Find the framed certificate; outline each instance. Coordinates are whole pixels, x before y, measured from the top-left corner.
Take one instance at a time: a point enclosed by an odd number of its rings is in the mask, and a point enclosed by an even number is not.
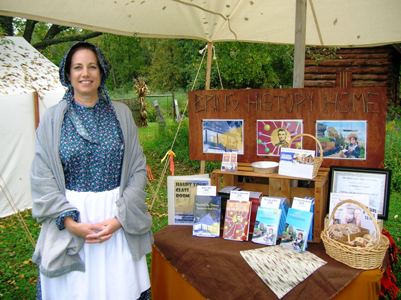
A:
[[[391,171],[384,169],[363,168],[349,167],[337,167],[333,166],[331,169],[331,174],[330,191],[338,193],[348,193],[367,194],[369,197],[369,204],[370,208],[376,209],[379,219],[387,220],[390,194],[390,183]]]

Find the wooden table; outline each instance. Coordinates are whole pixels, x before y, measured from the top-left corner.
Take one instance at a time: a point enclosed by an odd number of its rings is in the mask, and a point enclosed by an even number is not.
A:
[[[152,255],[152,300],[182,300],[221,299],[225,300],[234,299],[278,299],[274,293],[269,289],[239,254],[238,251],[264,247],[250,242],[242,242],[228,241],[221,238],[208,238],[192,237],[192,226],[168,226],[155,234],[155,242]],[[314,244],[309,245],[309,250],[329,263],[320,268],[281,299],[292,299],[378,299],[380,290],[381,270],[360,271],[346,266],[332,259],[325,254],[322,244]]]

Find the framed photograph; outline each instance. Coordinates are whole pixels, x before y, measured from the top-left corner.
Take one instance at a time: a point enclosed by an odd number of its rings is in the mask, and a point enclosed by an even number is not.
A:
[[[316,136],[323,148],[323,157],[326,159],[335,159],[358,160],[367,160],[367,121],[363,120],[316,120]]]
[[[235,152],[239,154],[244,154],[244,121],[241,119],[202,119],[202,125],[203,153],[216,153]]]
[[[303,120],[297,119],[291,120],[281,119],[276,120],[258,120],[256,125],[257,129],[257,156],[279,156],[281,147],[286,148],[290,147],[289,143],[293,137],[303,132]],[[294,140],[296,148],[302,148],[302,138],[298,138],[295,142]]]
[[[339,167],[333,166],[331,168],[331,172],[330,192],[338,193],[364,194],[368,195],[369,201],[369,206],[376,209],[379,219],[387,220],[390,195],[390,189],[391,171],[384,169],[363,168],[347,167]]]

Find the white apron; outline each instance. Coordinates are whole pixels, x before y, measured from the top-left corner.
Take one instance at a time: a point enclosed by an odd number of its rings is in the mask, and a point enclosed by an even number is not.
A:
[[[98,244],[89,244],[85,243],[79,254],[85,265],[86,272],[73,271],[58,277],[50,278],[41,274],[41,284],[42,300],[73,300],[115,300],[126,300],[130,299],[135,300],[139,298],[142,292],[150,288],[150,283],[146,260],[146,256],[144,256],[138,261],[133,261],[127,242],[122,229],[118,229],[108,241]],[[99,192],[86,192],[66,191],[66,196],[69,202],[79,210],[82,223],[96,223],[112,218],[116,215],[116,205],[115,203],[119,196],[119,187],[111,191]]]

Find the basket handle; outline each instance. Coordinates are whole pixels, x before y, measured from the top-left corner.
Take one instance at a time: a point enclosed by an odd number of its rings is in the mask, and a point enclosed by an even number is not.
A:
[[[319,140],[314,136],[310,134],[302,133],[294,136],[290,141],[290,148],[292,144],[296,139],[297,139],[303,136],[306,136],[311,138],[314,139],[320,150],[320,159],[323,159],[323,151],[322,146]]]
[[[335,214],[338,208],[343,205],[347,203],[353,204],[360,207],[361,208],[366,212],[371,219],[375,227],[377,241],[380,242],[381,236],[381,234],[379,226],[375,218],[367,206],[364,205],[358,201],[350,199],[346,199],[337,203],[332,212],[326,225],[329,226],[334,219]]]

